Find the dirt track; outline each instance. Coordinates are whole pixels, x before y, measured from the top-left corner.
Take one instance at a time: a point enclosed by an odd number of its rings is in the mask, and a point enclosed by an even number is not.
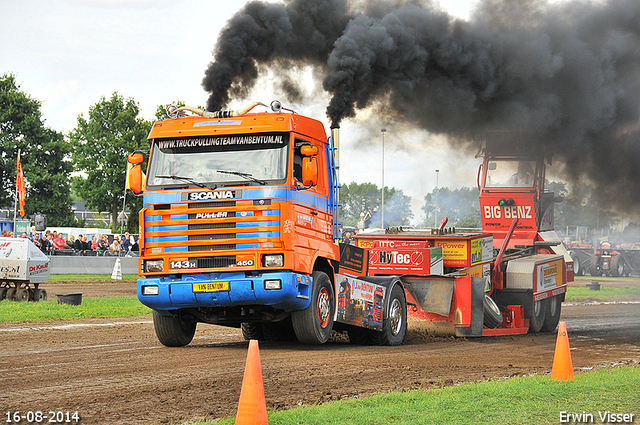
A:
[[[238,330],[199,324],[193,343],[189,347],[175,349],[162,346],[156,340],[150,317],[127,318],[0,324],[0,405],[3,411],[78,411],[84,424],[146,424],[179,423],[185,419],[212,418],[235,413],[241,385],[247,346]],[[556,334],[546,334],[470,339],[432,337],[420,329],[420,323],[411,321],[406,345],[398,347],[373,347],[353,346],[338,339],[320,347],[280,343],[261,343],[260,350],[267,405],[276,409],[337,399],[360,397],[386,391],[431,387],[526,374],[551,372]],[[562,318],[568,325],[574,367],[579,371],[619,363],[640,364],[640,302],[627,303],[569,303],[563,307]],[[61,292],[84,292],[85,298],[135,294],[135,282],[48,283],[50,298]]]

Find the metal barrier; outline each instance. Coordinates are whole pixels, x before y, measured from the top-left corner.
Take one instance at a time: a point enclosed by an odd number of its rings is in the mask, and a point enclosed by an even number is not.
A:
[[[113,270],[116,260],[120,258],[122,274],[138,274],[138,263],[139,257],[94,256],[58,256],[54,255],[50,257],[50,274],[111,274]]]

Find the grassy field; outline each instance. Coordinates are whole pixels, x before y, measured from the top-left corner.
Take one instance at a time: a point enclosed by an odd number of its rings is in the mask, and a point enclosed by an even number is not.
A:
[[[607,285],[607,282],[600,282],[600,290],[596,291],[590,289],[586,287],[580,287],[572,286],[568,288],[566,299],[568,301],[572,301],[592,299],[605,301],[612,300],[640,300],[640,286],[636,285],[622,286],[621,285],[615,286]]]
[[[0,301],[0,322],[43,321],[57,319],[71,319],[93,317],[113,317],[150,315],[152,310],[143,305],[134,297],[120,297],[118,298],[82,298],[82,304],[78,306],[63,304],[58,304],[57,300],[34,302],[17,302],[6,300]]]
[[[592,423],[602,423],[599,416],[608,413],[633,415],[633,423],[640,423],[640,367],[625,366],[605,369],[576,375],[575,381],[560,382],[551,380],[550,376],[515,377],[510,379],[467,384],[439,389],[410,391],[377,395],[361,399],[333,402],[320,405],[268,412],[270,425],[299,425],[330,424],[353,425],[392,424],[404,425],[425,424],[559,424],[564,417],[565,422],[578,423],[567,415],[592,415]],[[230,417],[214,422],[197,422],[198,425],[214,424],[219,425],[233,424],[236,418]],[[620,422],[625,417],[614,417]]]

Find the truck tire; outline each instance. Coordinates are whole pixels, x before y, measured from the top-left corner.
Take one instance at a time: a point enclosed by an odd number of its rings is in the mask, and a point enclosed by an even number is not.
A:
[[[182,319],[178,316],[164,316],[153,310],[153,319],[155,331],[158,338],[159,342],[168,347],[181,347],[187,345],[192,341],[195,331],[197,323],[195,322],[188,322]]]
[[[598,257],[597,255],[593,255],[591,256],[590,269],[590,275],[593,276],[599,276],[603,273],[602,272],[598,265],[599,264]]]
[[[561,300],[561,296],[554,296],[545,300],[547,307],[546,316],[540,332],[554,332],[558,325],[561,313],[561,308],[562,304]]]
[[[328,276],[323,271],[314,271],[312,275],[312,290],[311,303],[306,309],[292,312],[291,318],[296,337],[301,343],[310,344],[323,344],[329,339],[333,326],[335,306],[335,295],[332,283]]]
[[[407,328],[407,307],[405,294],[403,288],[397,284],[392,288],[387,305],[387,309],[383,323],[382,331],[369,330],[369,334],[372,341],[375,345],[383,345],[394,346],[401,345],[406,334]]]
[[[295,333],[292,326],[291,317],[287,317],[287,318],[279,322],[262,322],[262,331],[263,337],[265,341],[275,341],[292,342],[296,342],[297,340]]]
[[[545,321],[547,309],[547,304],[544,299],[539,301],[533,301],[533,307],[529,312],[525,311],[525,316],[529,321],[529,333],[539,333]]]
[[[494,329],[498,327],[502,324],[503,320],[502,314],[499,308],[493,299],[489,295],[485,294],[484,297],[483,307],[484,315],[484,326],[489,328]]]
[[[584,269],[582,264],[581,264],[579,259],[577,255],[573,252],[572,253],[571,251],[570,256],[573,261],[574,276],[580,276],[584,275]]]
[[[625,270],[624,259],[620,256],[622,255],[614,255],[616,256],[612,256],[610,264],[610,275],[613,277],[617,277],[624,276],[625,274]]]
[[[261,323],[251,322],[244,322],[240,324],[243,337],[246,340],[252,340],[264,341],[264,337],[262,329]]]
[[[6,298],[7,288],[5,287],[0,287],[0,301],[4,300]]]
[[[16,291],[16,292],[14,297],[15,301],[29,301],[30,296],[28,288],[21,288]]]

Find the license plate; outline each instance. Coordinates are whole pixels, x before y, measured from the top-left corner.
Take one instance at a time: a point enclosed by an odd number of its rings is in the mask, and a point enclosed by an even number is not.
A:
[[[199,283],[193,284],[193,292],[206,292],[225,291],[229,291],[229,282],[209,282],[205,283]]]

